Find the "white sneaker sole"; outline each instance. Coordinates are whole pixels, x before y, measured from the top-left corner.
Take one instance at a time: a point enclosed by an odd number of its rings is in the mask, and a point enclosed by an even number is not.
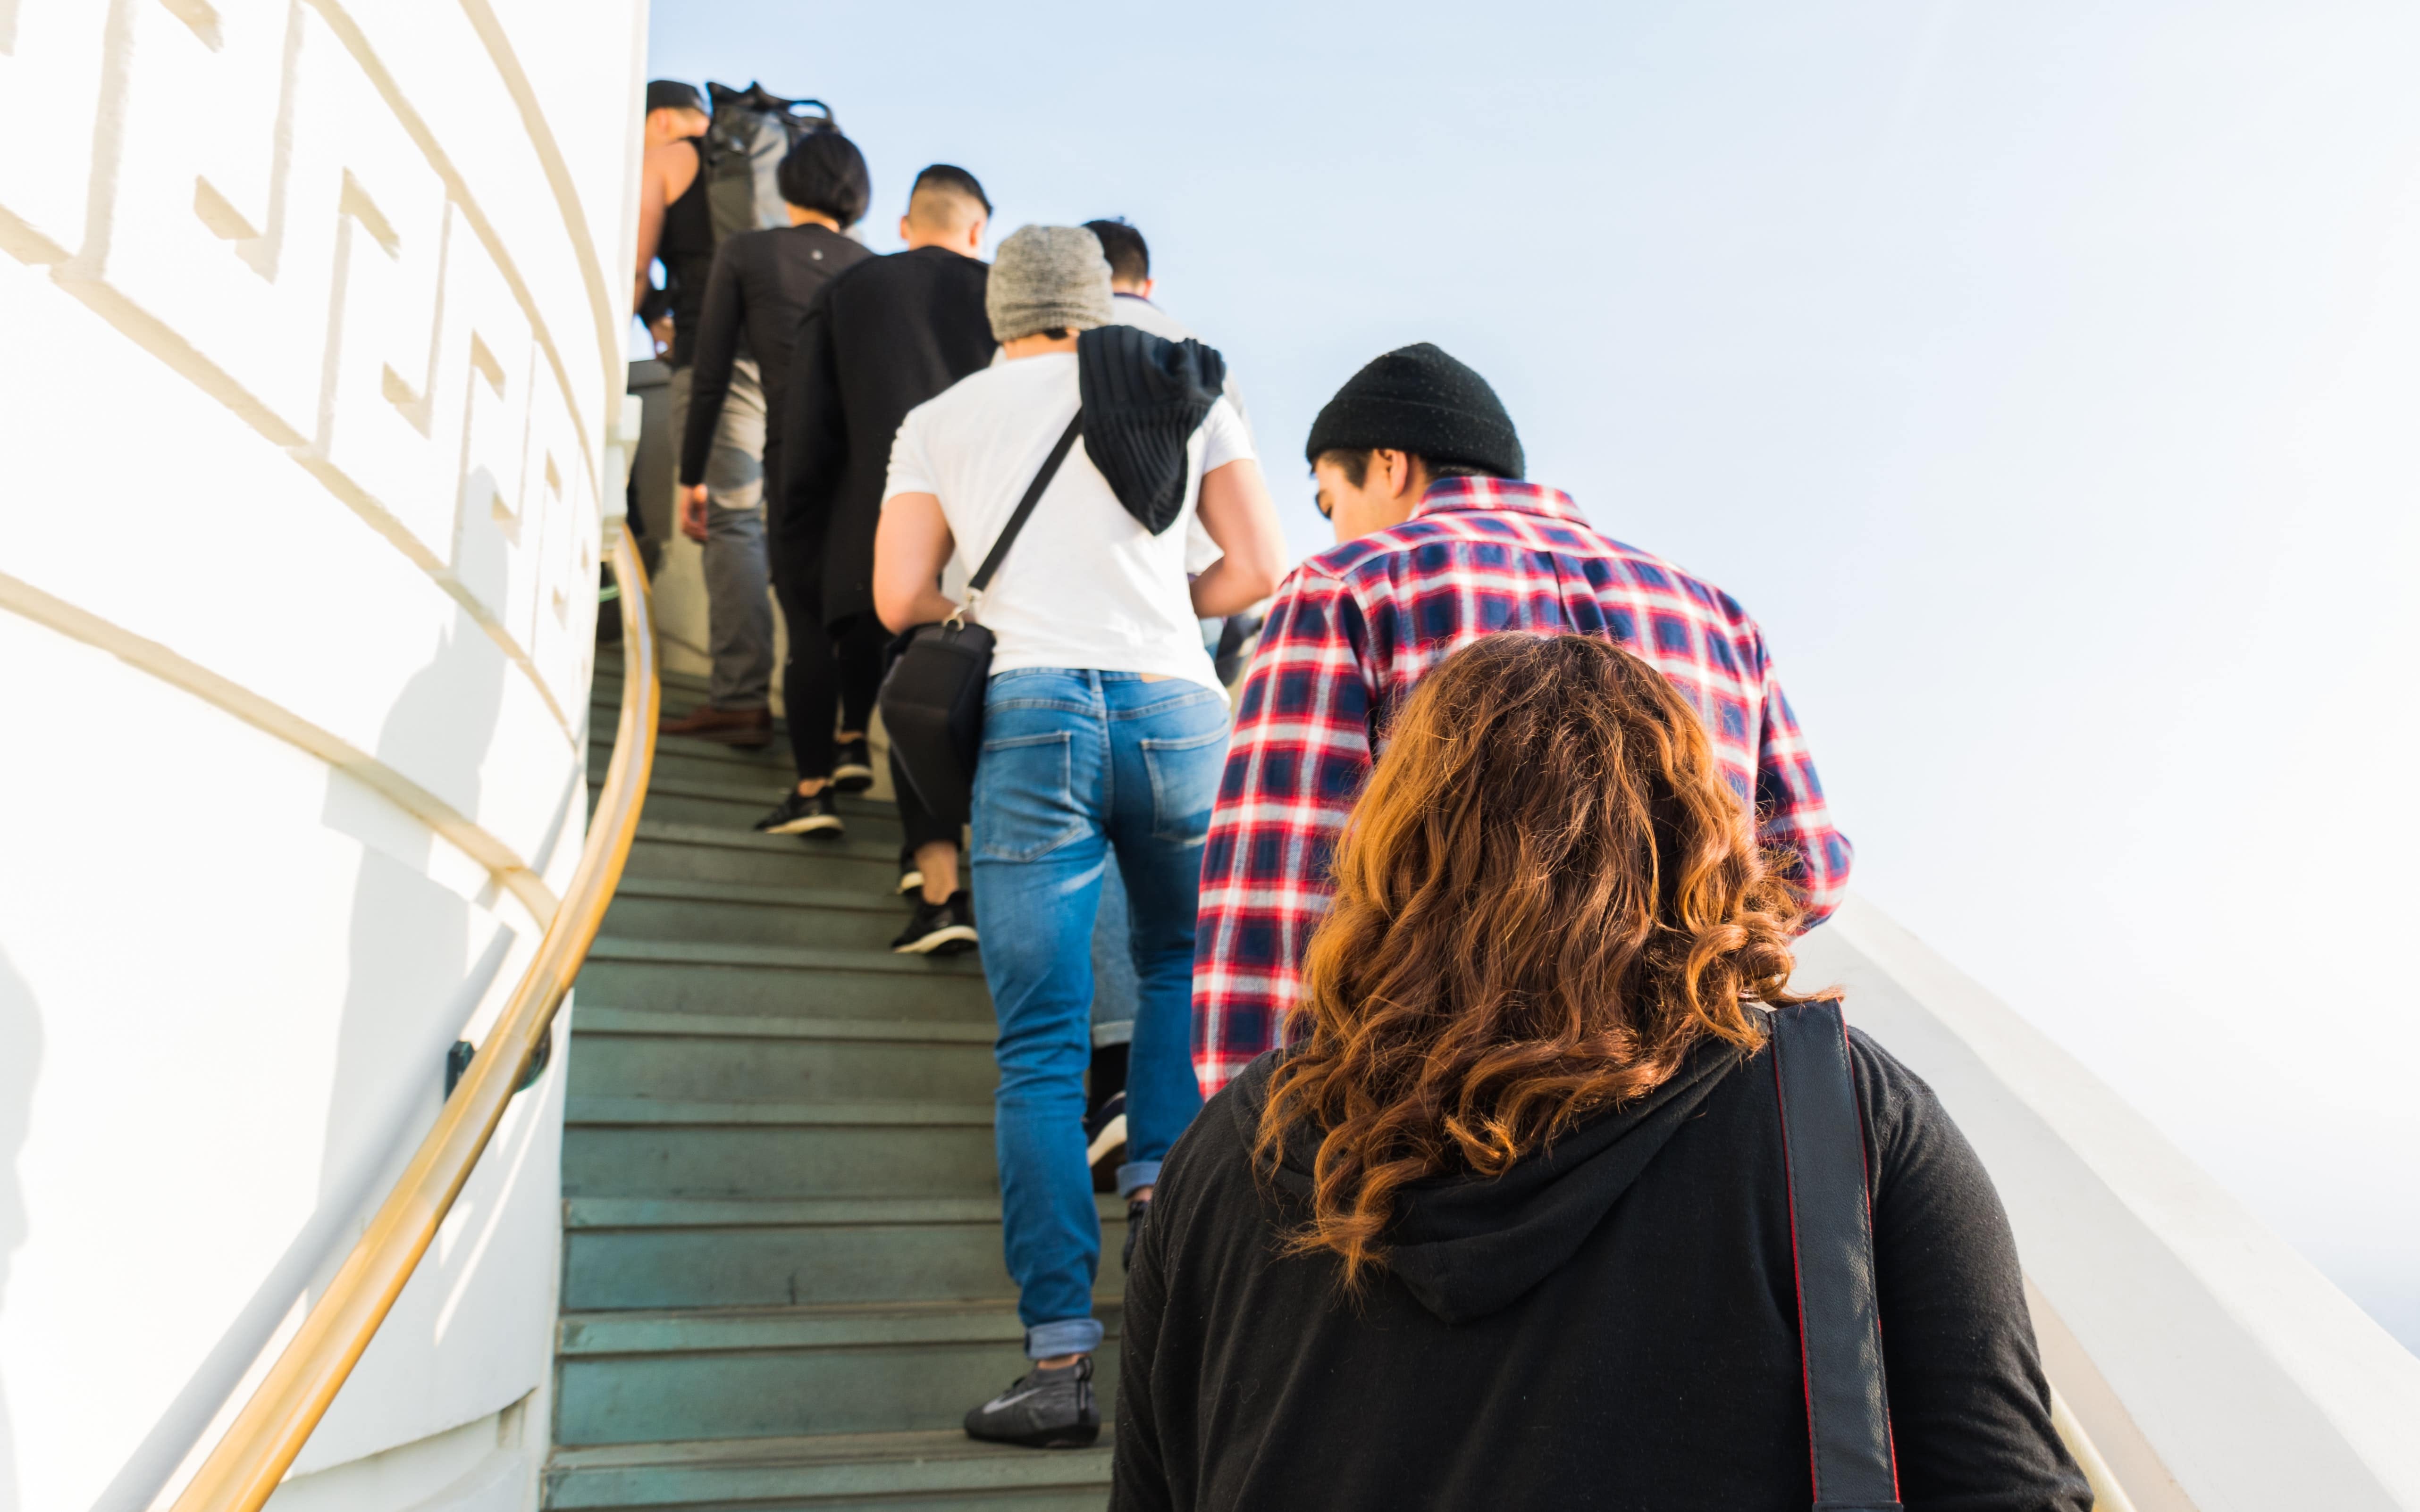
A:
[[[845,793],[861,792],[871,786],[874,779],[873,769],[867,765],[853,763],[838,765],[833,771],[831,779],[835,788]]]
[[[893,953],[909,954],[926,954],[942,945],[958,941],[977,943],[977,933],[971,926],[954,925],[936,931],[909,943],[893,947]]]
[[[1121,1113],[1109,1120],[1093,1141],[1088,1149],[1088,1165],[1096,1166],[1108,1155],[1126,1142],[1127,1125],[1125,1114]]]
[[[904,895],[921,890],[923,884],[923,877],[921,870],[910,870],[901,875],[896,890],[899,894]]]
[[[812,815],[804,818],[759,831],[766,834],[783,835],[797,835],[826,830],[840,831],[845,827],[843,822],[839,817],[828,815]]]

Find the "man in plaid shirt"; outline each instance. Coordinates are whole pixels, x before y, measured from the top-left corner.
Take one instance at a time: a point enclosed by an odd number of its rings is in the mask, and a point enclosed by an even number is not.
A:
[[[1307,450],[1341,545],[1300,564],[1280,587],[1246,682],[1203,858],[1194,983],[1194,1063],[1206,1096],[1273,1044],[1297,992],[1302,949],[1328,904],[1330,853],[1373,764],[1373,740],[1414,684],[1445,656],[1481,635],[1506,630],[1605,635],[1658,668],[1701,714],[1719,762],[1769,848],[1789,853],[1811,927],[1839,904],[1853,849],[1832,824],[1818,779],[1755,623],[1731,596],[1646,552],[1597,534],[1560,491],[1519,481],[1524,460],[1510,417],[1482,378],[1433,346],[1423,344],[1383,355],[1359,372],[1318,416]]]

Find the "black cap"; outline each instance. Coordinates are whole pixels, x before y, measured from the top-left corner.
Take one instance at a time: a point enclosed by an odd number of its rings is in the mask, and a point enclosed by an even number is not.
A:
[[[707,109],[704,97],[695,86],[685,82],[670,80],[655,80],[648,83],[645,89],[645,110],[650,113],[661,109],[685,109],[706,114]]]
[[[1402,450],[1433,462],[1456,463],[1515,480],[1523,476],[1526,460],[1512,420],[1494,391],[1479,374],[1432,344],[1422,343],[1389,351],[1362,367],[1335,395],[1315,418],[1305,453],[1312,463],[1326,451]]]

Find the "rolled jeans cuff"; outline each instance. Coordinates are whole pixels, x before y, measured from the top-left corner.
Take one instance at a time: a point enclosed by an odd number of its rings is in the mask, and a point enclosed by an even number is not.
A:
[[[1156,1160],[1122,1164],[1116,1172],[1118,1192],[1122,1198],[1130,1198],[1134,1192],[1145,1186],[1156,1186],[1162,1163]]]
[[[1088,1317],[1032,1325],[1027,1330],[1025,1352],[1029,1359],[1038,1360],[1094,1352],[1104,1337],[1104,1326],[1098,1319]]]

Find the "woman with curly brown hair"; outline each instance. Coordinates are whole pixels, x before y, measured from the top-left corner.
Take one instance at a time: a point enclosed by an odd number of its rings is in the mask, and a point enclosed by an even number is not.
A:
[[[1794,898],[1714,761],[1695,712],[1655,670],[1601,639],[1506,634],[1479,640],[1432,671],[1404,709],[1337,854],[1335,903],[1311,944],[1289,1038],[1213,1101],[1168,1158],[1126,1285],[1113,1508],[1558,1508],[2085,1512],[2090,1493],[2055,1435],[2011,1237],[1987,1175],[1927,1087],[1868,1039],[1831,1024],[1844,1184],[1861,1254],[1872,1396],[1882,1489],[1849,1499],[1815,1482],[1837,1449],[1840,1381],[1800,1303],[1807,1276],[1792,1226],[1830,1221],[1808,1208],[1804,1112],[1792,1108],[1786,1168],[1776,1026],[1794,1047],[1819,1011],[1789,989]]]

